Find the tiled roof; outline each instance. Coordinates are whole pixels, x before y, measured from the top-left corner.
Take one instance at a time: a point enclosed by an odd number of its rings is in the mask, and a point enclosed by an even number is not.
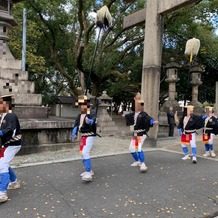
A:
[[[57,103],[66,104],[75,104],[75,99],[73,97],[69,96],[57,96]]]

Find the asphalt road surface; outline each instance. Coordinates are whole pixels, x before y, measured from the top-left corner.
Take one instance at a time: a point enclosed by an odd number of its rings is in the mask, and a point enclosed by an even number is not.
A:
[[[130,154],[122,154],[103,157],[93,159],[93,168],[95,175],[92,182],[85,182],[81,181],[80,174],[83,170],[82,165],[80,160],[72,161],[61,163],[49,164],[17,168],[16,171],[22,186],[20,190],[8,190],[10,201],[0,204],[0,218],[69,218],[74,217],[103,218],[116,217],[114,218],[134,217],[153,218],[157,217],[164,218],[208,218],[218,216],[218,161],[198,157],[198,163],[194,164],[189,160],[185,161],[181,160],[182,155],[164,151],[150,151],[145,153],[146,159],[146,164],[149,168],[146,173],[140,173],[138,168],[130,167],[132,160]]]

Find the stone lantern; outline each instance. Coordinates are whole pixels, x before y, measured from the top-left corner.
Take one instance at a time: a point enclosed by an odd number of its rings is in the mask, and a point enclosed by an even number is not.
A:
[[[179,112],[181,110],[178,103],[175,98],[176,98],[177,93],[176,90],[176,83],[180,80],[178,76],[178,71],[180,67],[180,65],[175,62],[174,58],[171,58],[169,63],[165,66],[167,72],[167,78],[164,80],[169,84],[168,93],[168,98],[161,107],[160,109],[159,118],[159,130],[158,135],[159,137],[164,136],[164,137],[168,135],[169,123],[168,125],[167,117],[167,113],[171,107],[175,113],[175,111]]]
[[[13,57],[8,47],[7,42],[9,41],[8,32],[11,27],[17,25],[12,15],[11,14],[12,2],[9,0],[1,0],[0,3],[0,59],[2,59],[13,58]]]
[[[180,65],[174,62],[174,58],[171,58],[170,61],[165,67],[167,70],[167,77],[165,81],[169,84],[169,89],[168,94],[169,98],[167,102],[168,102],[169,106],[178,106],[178,102],[175,99],[177,94],[176,91],[176,84],[180,79],[178,77],[178,70],[180,67]]]
[[[202,106],[200,102],[198,100],[198,89],[199,87],[202,83],[201,79],[201,75],[204,70],[196,61],[193,61],[193,62],[190,67],[191,79],[190,84],[191,82],[192,88],[192,102],[191,100],[190,104],[195,106],[194,112],[195,111],[199,111],[200,114],[202,111]]]
[[[115,123],[109,115],[106,108],[111,107],[112,102],[112,98],[109,96],[108,96],[106,91],[103,91],[102,95],[99,97],[98,98],[99,101],[97,119],[97,131],[100,133],[108,135],[112,135],[116,134],[117,130],[117,128],[115,125]]]
[[[15,3],[23,1],[21,0],[1,0],[0,3],[0,59],[14,59],[14,58],[9,49],[7,43],[9,41],[8,32],[10,28],[17,25],[17,24],[12,15],[12,4]],[[2,62],[1,63],[2,65]]]
[[[99,102],[99,106],[103,107],[107,107],[106,108],[111,106],[112,97],[108,96],[106,91],[103,91],[101,96],[97,99],[101,100]]]

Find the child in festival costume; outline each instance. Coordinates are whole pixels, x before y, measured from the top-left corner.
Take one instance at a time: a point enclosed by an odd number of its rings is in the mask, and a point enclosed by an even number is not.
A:
[[[205,157],[210,157],[210,156],[214,158],[216,155],[214,151],[213,146],[214,135],[218,133],[216,133],[218,127],[218,123],[217,119],[213,114],[213,107],[205,107],[206,111],[207,118],[205,119],[203,131],[202,138],[202,140],[205,145],[205,150],[206,150],[205,154],[202,155]]]
[[[95,123],[96,119],[96,115],[94,111],[90,109],[90,101],[86,95],[83,96],[79,96],[78,101],[78,105],[81,109],[81,114],[79,114],[75,122],[72,133],[72,137],[75,141],[76,140],[78,135],[79,135],[80,141],[80,153],[82,154],[83,162],[83,163],[85,170],[81,175],[83,181],[91,181],[94,174],[94,172],[92,171],[90,155],[90,152],[93,146],[96,136],[96,125]]]
[[[189,105],[185,107],[186,109],[186,111],[184,115],[180,120],[180,122],[178,126],[179,135],[181,136],[181,146],[184,153],[184,157],[181,159],[185,160],[190,159],[190,157],[188,153],[188,149],[187,145],[191,144],[192,154],[192,161],[193,163],[197,163],[197,159],[196,155],[197,153],[196,144],[196,140],[195,138],[196,134],[196,130],[202,128],[204,124],[204,119],[206,119],[206,116],[198,116],[193,114],[193,112],[194,106],[190,105]]]
[[[0,112],[1,116],[0,121],[0,136],[2,144],[2,145],[0,149],[0,202],[5,202],[8,200],[7,189],[16,189],[20,188],[20,184],[17,180],[16,174],[15,174],[14,170],[10,167],[10,163],[18,151],[20,150],[21,146],[21,137],[20,126],[19,121],[16,115],[16,114],[10,112],[10,108],[12,99],[12,96],[3,96],[5,97],[0,97]]]
[[[152,118],[145,112],[143,111],[144,103],[141,99],[141,94],[138,92],[134,98],[135,104],[135,112],[128,114],[125,115],[126,122],[127,126],[129,126],[133,125],[133,135],[132,139],[130,143],[129,149],[134,160],[133,164],[130,165],[134,167],[135,167],[139,166],[141,172],[146,172],[147,170],[147,166],[145,165],[144,158],[144,154],[142,150],[142,146],[147,136],[147,132],[149,131],[149,128],[153,126],[158,124],[158,121],[156,121]]]

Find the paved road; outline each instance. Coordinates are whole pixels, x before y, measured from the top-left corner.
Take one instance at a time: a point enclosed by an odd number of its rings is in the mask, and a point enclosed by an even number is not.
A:
[[[147,173],[141,174],[137,168],[130,167],[132,159],[129,154],[123,154],[97,158],[93,160],[93,168],[95,172],[95,177],[92,183],[82,182],[79,176],[82,170],[81,165],[81,161],[72,161],[61,163],[49,164],[26,167],[15,169],[22,183],[22,188],[19,190],[10,190],[8,193],[11,200],[5,203],[0,205],[0,218],[69,218],[74,217],[101,218],[116,217],[114,218],[135,217],[156,218],[154,217],[166,218],[170,217],[175,218],[193,218],[214,217],[218,216],[218,162],[213,160],[198,158],[198,163],[193,165],[191,161],[181,161],[181,154],[179,154],[159,150],[146,152],[146,162],[149,168]]]

